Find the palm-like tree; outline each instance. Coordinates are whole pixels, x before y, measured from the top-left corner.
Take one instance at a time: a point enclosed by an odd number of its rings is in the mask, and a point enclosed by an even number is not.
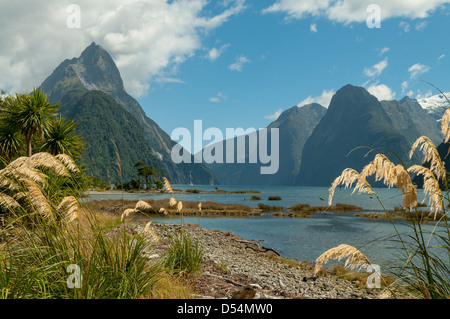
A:
[[[72,120],[68,120],[60,116],[52,119],[50,125],[48,129],[44,134],[45,139],[41,146],[40,150],[46,152],[50,153],[53,155],[62,154],[66,154],[74,158],[79,154],[82,147],[82,143],[79,136],[74,133],[75,128],[76,130],[77,124]]]
[[[9,160],[11,160],[20,154],[20,152],[23,148],[23,139],[21,133],[14,128],[11,124],[4,120],[0,120],[0,155],[5,157]]]
[[[32,141],[33,137],[39,137],[43,140],[45,132],[46,134],[50,127],[52,117],[54,116],[58,105],[51,104],[48,100],[46,94],[40,89],[34,89],[32,94],[16,94],[16,98],[8,98],[4,104],[4,112],[7,118],[7,121],[17,130],[23,134],[27,148],[27,155],[29,158],[32,154]]]

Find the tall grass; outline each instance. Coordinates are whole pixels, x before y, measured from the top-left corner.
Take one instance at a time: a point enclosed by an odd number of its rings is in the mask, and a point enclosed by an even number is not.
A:
[[[81,194],[74,181],[71,189],[63,191],[67,195],[62,199],[51,195],[52,191],[50,178],[55,175],[71,179],[71,174],[76,173],[76,165],[67,158],[58,158],[46,153],[38,153],[29,158],[22,158],[11,163],[5,163],[5,168],[0,173],[0,210],[3,221],[0,230],[0,298],[22,299],[27,298],[45,299],[92,298],[125,299],[150,298],[171,295],[155,288],[160,279],[168,280],[170,276],[161,263],[148,258],[152,250],[152,241],[147,232],[137,232],[126,223],[109,220],[106,216],[99,215],[84,203],[77,200]],[[70,286],[71,274],[70,265],[76,265],[80,271],[79,288]],[[176,291],[185,291],[183,287],[176,289],[177,283],[170,287]]]
[[[185,273],[195,273],[200,271],[203,255],[203,251],[198,242],[199,241],[193,241],[190,235],[183,228],[178,232],[169,236],[169,248],[164,258],[164,263],[166,267],[178,273],[180,272]]]
[[[174,234],[169,232],[167,233],[169,240],[169,248],[164,257],[164,262],[165,266],[177,273],[194,273],[199,271],[200,269],[203,258],[203,250],[196,239],[194,242],[184,225],[183,214],[183,205],[181,201],[177,202],[173,196],[170,201],[170,206],[177,206],[177,211],[181,214],[180,227]],[[173,194],[174,193],[168,179],[163,177],[165,190]],[[198,210],[201,211],[203,206],[199,202],[198,206]]]
[[[370,163],[360,172],[350,168],[344,170],[340,176],[335,179],[330,188],[329,205],[331,205],[336,186],[343,185],[347,188],[355,184],[355,192],[372,194],[378,199],[386,214],[390,219],[396,232],[396,242],[400,244],[399,259],[401,263],[392,265],[395,274],[405,286],[413,298],[431,298],[435,299],[450,298],[450,232],[444,198],[448,201],[450,196],[446,178],[447,173],[436,147],[428,137],[422,135],[411,147],[410,158],[417,149],[424,153],[424,162],[429,164],[429,168],[421,165],[414,165],[408,168],[400,160],[401,164],[395,165],[383,154],[377,154],[372,162]],[[397,187],[403,197],[403,208],[409,211],[413,217],[410,226],[411,234],[403,234],[399,232],[389,211],[385,209],[382,202],[366,179],[375,174],[375,181],[381,181],[388,187]],[[422,213],[417,210],[417,186],[413,184],[411,174],[424,176],[424,194],[430,208],[430,213],[434,218],[434,223],[432,231],[428,231],[423,228]],[[441,122],[441,127],[446,141],[450,141],[450,109],[446,110]],[[318,265],[322,265],[319,258]]]

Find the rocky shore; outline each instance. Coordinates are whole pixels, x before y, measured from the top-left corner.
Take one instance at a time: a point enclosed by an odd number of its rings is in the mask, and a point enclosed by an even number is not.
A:
[[[264,299],[278,298],[297,299],[372,299],[387,295],[382,289],[361,288],[362,285],[329,273],[315,277],[312,265],[294,260],[286,259],[278,256],[278,252],[268,247],[264,247],[255,242],[248,241],[229,233],[205,229],[193,224],[189,224],[183,227],[203,249],[204,254],[202,268],[200,273],[188,275],[188,282],[194,292],[193,297],[206,299],[211,298]],[[179,230],[181,226],[152,223],[149,228],[158,235],[160,239],[151,253],[153,258],[159,258],[167,248],[167,233],[172,233]],[[145,225],[144,220],[135,224],[136,231],[142,231]]]

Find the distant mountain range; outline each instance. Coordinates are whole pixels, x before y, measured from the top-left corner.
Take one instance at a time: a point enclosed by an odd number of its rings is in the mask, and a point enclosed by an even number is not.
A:
[[[137,101],[126,92],[119,71],[110,55],[99,45],[91,43],[78,58],[63,61],[41,85],[53,103],[60,103],[60,113],[78,122],[77,130],[87,145],[83,159],[87,167],[87,173],[108,181],[118,180],[115,149],[112,140],[117,145],[121,159],[124,181],[136,176],[135,162],[142,161],[156,168],[174,183],[249,185],[285,185],[328,186],[347,166],[359,170],[379,152],[384,153],[395,162],[396,155],[407,164],[420,163],[421,157],[417,154],[409,161],[408,153],[413,142],[422,135],[428,135],[437,146],[443,141],[439,121],[447,105],[442,95],[417,100],[406,97],[398,101],[380,101],[362,87],[347,85],[336,92],[327,109],[315,103],[300,107],[294,106],[284,112],[267,127],[268,131],[275,128],[279,130],[279,168],[276,174],[268,175],[261,174],[261,163],[249,163],[249,158],[258,157],[260,146],[259,131],[246,135],[246,151],[240,155],[241,162],[237,161],[237,137],[233,138],[236,160],[232,163],[226,163],[226,142],[221,144],[224,163],[202,164],[175,164],[169,155],[175,143],[143,110]],[[250,148],[248,142],[253,138],[258,142]]]
[[[413,141],[421,135],[412,118],[411,114],[406,105],[412,101],[407,100],[402,102],[380,102],[364,88],[347,85],[336,92],[331,101],[327,112],[314,130],[304,147],[299,177],[296,181],[296,185],[321,186],[328,186],[346,168],[352,168],[359,171],[374,158],[376,153],[382,153],[388,156],[393,162],[397,162],[396,155],[406,163],[410,163],[408,155]],[[420,158],[416,156],[412,161],[420,164]],[[367,156],[365,155],[373,149],[373,151]],[[423,110],[423,116],[428,115]]]
[[[276,175],[259,175],[258,164],[214,164],[210,166],[220,183],[231,184],[299,185],[310,186],[329,186],[332,182],[345,168],[349,167],[359,170],[370,161],[378,151],[384,153],[395,162],[398,155],[406,164],[420,163],[420,155],[415,155],[410,161],[408,155],[411,146],[418,137],[425,135],[431,138],[437,146],[443,141],[438,122],[416,100],[406,97],[399,101],[379,101],[364,88],[347,85],[336,92],[332,99],[328,110],[317,104],[300,107],[295,106],[282,113],[276,121],[270,124],[268,128],[276,127],[280,128],[280,169]],[[365,156],[372,148],[374,151]]]
[[[213,173],[202,164],[175,164],[171,161],[170,152],[175,143],[154,121],[147,116],[137,101],[126,92],[119,71],[110,55],[99,45],[93,43],[82,52],[80,57],[63,61],[46,80],[42,83],[41,87],[53,103],[60,103],[60,112],[65,116],[74,120],[79,123],[78,131],[88,148],[84,158],[89,173],[107,181],[118,180],[115,149],[111,140],[115,141],[121,158],[123,179],[130,180],[135,174],[136,169],[132,166],[138,161],[142,161],[157,168],[174,183],[180,183],[213,184],[217,183]]]
[[[251,153],[256,158],[259,151],[258,147],[250,149],[247,143],[245,158],[245,163],[223,164],[213,164],[209,166],[213,171],[221,184],[254,185],[293,185],[298,174],[299,174],[302,155],[304,145],[314,129],[326,112],[326,108],[318,104],[314,103],[300,107],[295,106],[287,110],[280,115],[277,120],[272,123],[267,127],[270,133],[270,129],[275,128],[279,128],[279,169],[277,173],[272,175],[264,175],[260,173],[261,163],[250,164]],[[259,141],[258,132],[255,132],[253,138]],[[234,140],[235,149],[237,144],[237,137]],[[246,139],[248,144],[250,139]],[[268,141],[271,135],[269,134]]]

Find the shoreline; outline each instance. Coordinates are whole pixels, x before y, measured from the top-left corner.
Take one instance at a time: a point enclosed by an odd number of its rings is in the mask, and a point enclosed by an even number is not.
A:
[[[278,256],[276,251],[267,247],[260,246],[257,241],[251,241],[243,239],[230,232],[206,229],[194,224],[189,223],[184,226],[173,224],[161,224],[153,221],[148,228],[154,232],[162,239],[155,247],[155,251],[158,256],[162,256],[167,247],[165,243],[168,231],[173,234],[182,228],[188,232],[193,239],[197,241],[205,253],[200,273],[188,275],[188,281],[195,293],[194,297],[200,299],[230,299],[237,295],[244,299],[375,299],[386,296],[383,289],[370,289],[365,286],[365,280],[369,274],[362,272],[347,273],[346,275],[339,275],[323,270],[316,276],[314,272],[314,266],[309,263]],[[131,221],[138,231],[142,231],[145,221]],[[251,298],[242,297],[242,293],[250,293]]]
[[[232,217],[243,218],[259,216],[266,214],[270,214],[274,217],[281,218],[309,218],[316,214],[331,214],[335,213],[346,214],[351,214],[356,217],[382,221],[397,220],[403,220],[409,222],[416,218],[415,213],[410,213],[402,211],[393,211],[389,210],[387,213],[383,211],[367,210],[357,206],[337,203],[335,206],[311,206],[307,204],[298,204],[288,207],[271,206],[262,204],[258,204],[258,206],[251,206],[239,204],[227,204],[214,202],[190,201],[183,201],[183,210],[181,214],[175,207],[169,207],[169,199],[157,200],[150,199],[144,201],[151,204],[155,210],[143,213],[149,216],[160,216],[170,218],[176,218],[182,215],[193,217]],[[139,200],[105,199],[93,199],[90,203],[94,203],[97,209],[104,210],[115,215],[121,215],[125,209],[134,209]],[[433,222],[428,211],[418,210],[421,222]],[[161,208],[165,209],[164,215],[159,212]],[[200,211],[198,207],[200,202],[203,206]],[[111,195],[122,194],[111,191]],[[438,215],[438,219],[442,216]]]
[[[130,191],[112,190],[89,190],[83,195],[87,196],[92,195],[120,195],[125,194],[129,195],[130,194],[155,195],[168,194],[163,190],[134,190]],[[209,191],[194,189],[181,190],[177,189],[173,189],[174,194],[184,194],[188,195],[190,194],[194,195],[201,194],[263,194],[262,192],[255,190],[242,190],[228,191],[219,189],[214,191]]]

